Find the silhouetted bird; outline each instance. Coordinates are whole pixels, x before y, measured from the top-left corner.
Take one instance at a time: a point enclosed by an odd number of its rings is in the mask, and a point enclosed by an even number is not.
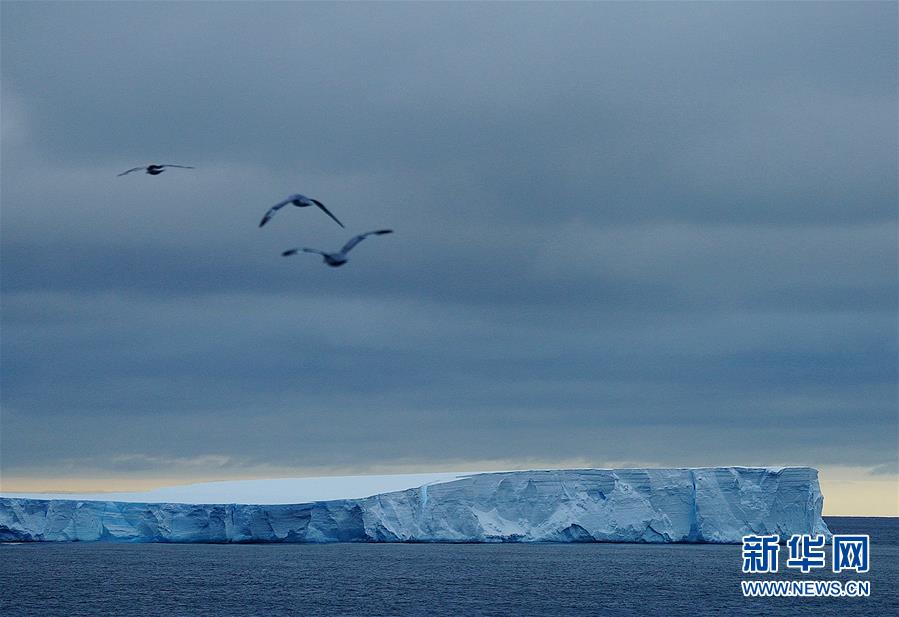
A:
[[[303,252],[319,254],[323,257],[323,261],[328,265],[334,267],[338,267],[344,265],[347,261],[347,253],[360,242],[367,237],[371,235],[380,235],[393,233],[393,230],[385,229],[365,233],[355,236],[345,244],[339,252],[335,253],[328,253],[316,249],[306,248],[296,248],[284,251],[281,256],[289,256],[294,255],[301,251]]]
[[[295,194],[288,197],[284,200],[273,206],[267,211],[259,224],[259,228],[263,226],[282,208],[288,205],[292,205],[299,207],[317,206],[319,208],[342,227],[344,226],[322,203],[318,201],[299,194]]]
[[[135,167],[117,175],[119,176],[123,176],[136,171],[143,170],[150,175],[158,175],[164,172],[165,168],[169,167],[189,169],[194,169],[194,167],[188,166],[169,164],[164,164],[160,165],[152,164],[145,167]]]

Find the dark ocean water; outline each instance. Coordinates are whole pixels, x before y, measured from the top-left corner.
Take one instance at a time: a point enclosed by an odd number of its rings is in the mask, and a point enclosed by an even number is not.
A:
[[[711,615],[899,615],[899,518],[828,518],[828,526],[836,533],[867,533],[872,536],[871,569],[868,574],[835,575],[827,569],[805,574],[781,566],[779,573],[756,578],[781,579],[858,579],[871,581],[872,592],[869,598],[744,598],[740,589],[741,547],[736,545],[539,544],[481,544],[181,545],[162,544],[48,543],[0,545],[0,614],[4,617],[33,616],[272,616],[291,615],[314,616],[509,616],[654,615],[686,616]]]

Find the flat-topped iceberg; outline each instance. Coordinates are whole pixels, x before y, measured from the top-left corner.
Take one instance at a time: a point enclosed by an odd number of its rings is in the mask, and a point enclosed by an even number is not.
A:
[[[34,499],[19,497],[0,497],[0,541],[218,542],[694,542],[739,543],[744,534],[830,534],[821,517],[823,501],[816,470],[809,468],[760,468],[726,467],[686,469],[599,469],[524,471],[472,474],[453,474],[416,487],[362,497],[294,504],[202,504]]]

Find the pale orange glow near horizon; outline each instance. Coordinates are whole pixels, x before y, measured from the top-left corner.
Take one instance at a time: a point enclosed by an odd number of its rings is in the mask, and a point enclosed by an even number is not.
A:
[[[819,469],[819,481],[824,498],[823,515],[828,516],[886,516],[895,517],[899,516],[899,475],[895,474],[874,475],[862,473],[852,468]]]

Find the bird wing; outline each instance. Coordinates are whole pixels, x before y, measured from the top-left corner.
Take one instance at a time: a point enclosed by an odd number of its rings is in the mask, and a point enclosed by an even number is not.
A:
[[[314,199],[309,199],[343,228],[344,226],[322,203]]]
[[[259,228],[260,227],[264,226],[275,214],[279,210],[288,204],[293,200],[293,196],[286,199],[273,206],[267,211],[262,219],[259,224]]]
[[[119,176],[123,176],[127,174],[131,173],[135,171],[142,170],[146,169],[146,167],[135,167],[119,174],[117,175]]]
[[[296,248],[290,249],[282,252],[282,256],[290,256],[295,255],[300,252],[314,253],[322,255],[326,255],[324,252],[316,249],[298,247]]]
[[[341,250],[341,253],[347,253],[360,242],[370,235],[381,235],[393,233],[393,230],[387,229],[381,230],[368,232],[355,236],[346,243]]]
[[[196,167],[171,164],[162,164],[158,166],[161,167],[171,167],[180,168],[193,169]]]

